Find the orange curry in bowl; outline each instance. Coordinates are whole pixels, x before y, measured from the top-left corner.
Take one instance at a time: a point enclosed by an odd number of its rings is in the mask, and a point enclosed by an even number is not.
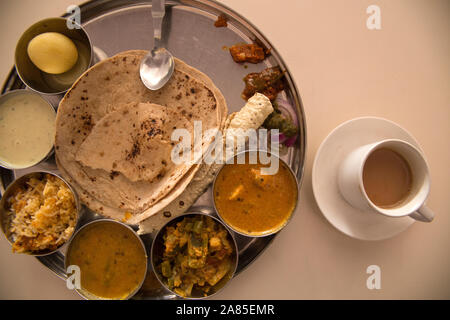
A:
[[[226,224],[236,232],[249,236],[263,236],[273,234],[284,227],[293,213],[297,203],[298,191],[296,179],[285,163],[277,158],[272,160],[279,161],[278,171],[272,175],[265,175],[261,173],[261,168],[270,166],[261,164],[258,159],[257,164],[249,164],[247,153],[245,164],[238,164],[234,160],[234,164],[226,164],[217,175],[214,185],[214,202],[219,215]]]

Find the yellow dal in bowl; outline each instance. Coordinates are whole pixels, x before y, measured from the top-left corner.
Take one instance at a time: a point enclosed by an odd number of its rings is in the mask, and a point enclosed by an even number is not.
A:
[[[146,274],[146,253],[140,241],[132,231],[123,225],[114,222],[102,221],[87,226],[78,233],[73,239],[68,252],[68,265],[76,265],[80,268],[81,276],[81,285],[82,289],[100,298],[107,299],[126,299],[140,286]]]

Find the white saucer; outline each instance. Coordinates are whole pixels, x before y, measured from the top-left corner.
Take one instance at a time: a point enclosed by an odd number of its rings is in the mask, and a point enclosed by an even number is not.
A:
[[[380,240],[392,237],[403,231],[413,224],[415,220],[409,217],[393,218],[374,213],[362,211],[350,205],[341,195],[338,187],[337,178],[338,169],[344,157],[353,149],[366,144],[390,138],[401,139],[410,143],[421,150],[416,140],[407,131],[391,121],[374,117],[363,117],[350,120],[342,124],[333,130],[322,143],[317,152],[313,166],[312,175],[312,182],[313,192],[318,205],[324,216],[332,225],[345,234],[351,237],[363,240]]]

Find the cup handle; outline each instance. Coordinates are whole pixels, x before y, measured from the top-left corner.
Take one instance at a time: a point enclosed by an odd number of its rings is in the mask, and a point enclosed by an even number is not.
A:
[[[434,213],[430,208],[425,205],[423,205],[416,211],[409,215],[412,218],[419,221],[426,222],[431,222],[434,218]]]

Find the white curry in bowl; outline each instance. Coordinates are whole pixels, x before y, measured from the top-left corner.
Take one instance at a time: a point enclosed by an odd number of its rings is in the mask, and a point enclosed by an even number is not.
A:
[[[53,149],[55,133],[55,125],[56,113],[52,105],[38,94],[27,90],[13,90],[0,97],[0,166],[11,169],[21,169],[31,167],[46,159]]]

